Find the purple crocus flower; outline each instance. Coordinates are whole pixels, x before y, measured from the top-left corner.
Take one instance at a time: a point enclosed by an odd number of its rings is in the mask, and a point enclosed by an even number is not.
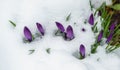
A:
[[[79,49],[79,53],[81,57],[80,56],[81,59],[85,58],[85,48],[83,44],[81,44]]]
[[[57,27],[58,27],[59,30],[64,33],[65,30],[63,25],[61,23],[57,22],[55,22]]]
[[[94,18],[93,14],[91,14],[88,21],[90,25],[94,25]]]
[[[74,37],[74,35],[72,27],[69,25],[66,30],[66,35],[67,39],[68,39],[72,40]]]
[[[106,43],[109,43],[111,40],[113,36],[113,33],[109,33],[111,34],[107,37]]]
[[[109,29],[111,30],[109,31],[113,31],[114,30],[117,23],[117,21],[115,21],[115,22],[111,24]]]
[[[100,42],[103,36],[103,30],[101,30],[98,36],[97,42]]]
[[[41,24],[40,23],[36,23],[38,29],[40,33],[44,36],[45,31],[44,30]]]
[[[25,26],[24,29],[24,34],[26,39],[30,42],[32,41],[32,33],[31,32],[28,28],[28,27]]]

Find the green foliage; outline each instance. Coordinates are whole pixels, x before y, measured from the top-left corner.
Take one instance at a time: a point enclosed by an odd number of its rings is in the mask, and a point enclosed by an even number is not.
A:
[[[10,23],[15,27],[16,27],[16,25],[13,21],[9,20]]]
[[[120,4],[116,4],[110,7],[113,8],[115,10],[120,10]]]

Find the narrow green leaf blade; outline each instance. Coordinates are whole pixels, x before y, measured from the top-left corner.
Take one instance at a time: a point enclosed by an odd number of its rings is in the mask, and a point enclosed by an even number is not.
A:
[[[10,23],[15,27],[16,27],[16,25],[13,21],[9,20]]]
[[[69,21],[71,17],[71,13],[66,17],[66,21]]]
[[[111,7],[112,8],[115,10],[120,10],[120,4],[116,4]]]

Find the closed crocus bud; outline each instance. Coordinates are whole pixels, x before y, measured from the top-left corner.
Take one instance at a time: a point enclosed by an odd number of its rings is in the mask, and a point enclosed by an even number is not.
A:
[[[79,49],[80,59],[86,58],[85,57],[85,48],[83,44],[81,44]]]
[[[66,35],[67,39],[72,40],[74,37],[74,33],[72,27],[69,25],[66,30]]]
[[[98,36],[97,42],[100,42],[103,36],[103,30],[101,30]]]
[[[111,24],[109,29],[111,30],[109,31],[113,31],[114,30],[117,23],[117,21],[115,21],[115,22]]]
[[[94,25],[94,18],[93,14],[91,14],[88,21],[90,25]]]
[[[24,29],[24,33],[26,40],[29,40],[27,41],[31,42],[33,38],[32,39],[32,34],[30,30],[25,26]]]
[[[45,32],[41,24],[40,23],[36,23],[38,29],[42,36],[43,35],[44,37]]]
[[[107,37],[106,43],[109,43],[111,40],[113,36],[113,33],[109,33],[111,34]]]
[[[61,23],[57,22],[55,22],[58,29],[59,30],[64,33],[65,30],[63,25]]]

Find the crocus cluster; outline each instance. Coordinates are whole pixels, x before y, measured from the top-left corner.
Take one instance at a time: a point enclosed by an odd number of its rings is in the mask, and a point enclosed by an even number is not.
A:
[[[79,49],[80,59],[84,59],[85,57],[85,48],[83,44],[81,44]]]
[[[65,39],[66,40],[70,40],[74,39],[74,34],[72,26],[70,25],[66,28],[66,32],[64,26],[59,22],[55,22],[58,29],[57,33],[58,32],[60,32]]]
[[[26,40],[30,42],[33,41],[34,37],[31,32],[29,28],[26,26],[24,28],[24,35]],[[36,23],[37,28],[41,35],[42,36],[44,36],[45,32],[41,24],[40,23]]]

